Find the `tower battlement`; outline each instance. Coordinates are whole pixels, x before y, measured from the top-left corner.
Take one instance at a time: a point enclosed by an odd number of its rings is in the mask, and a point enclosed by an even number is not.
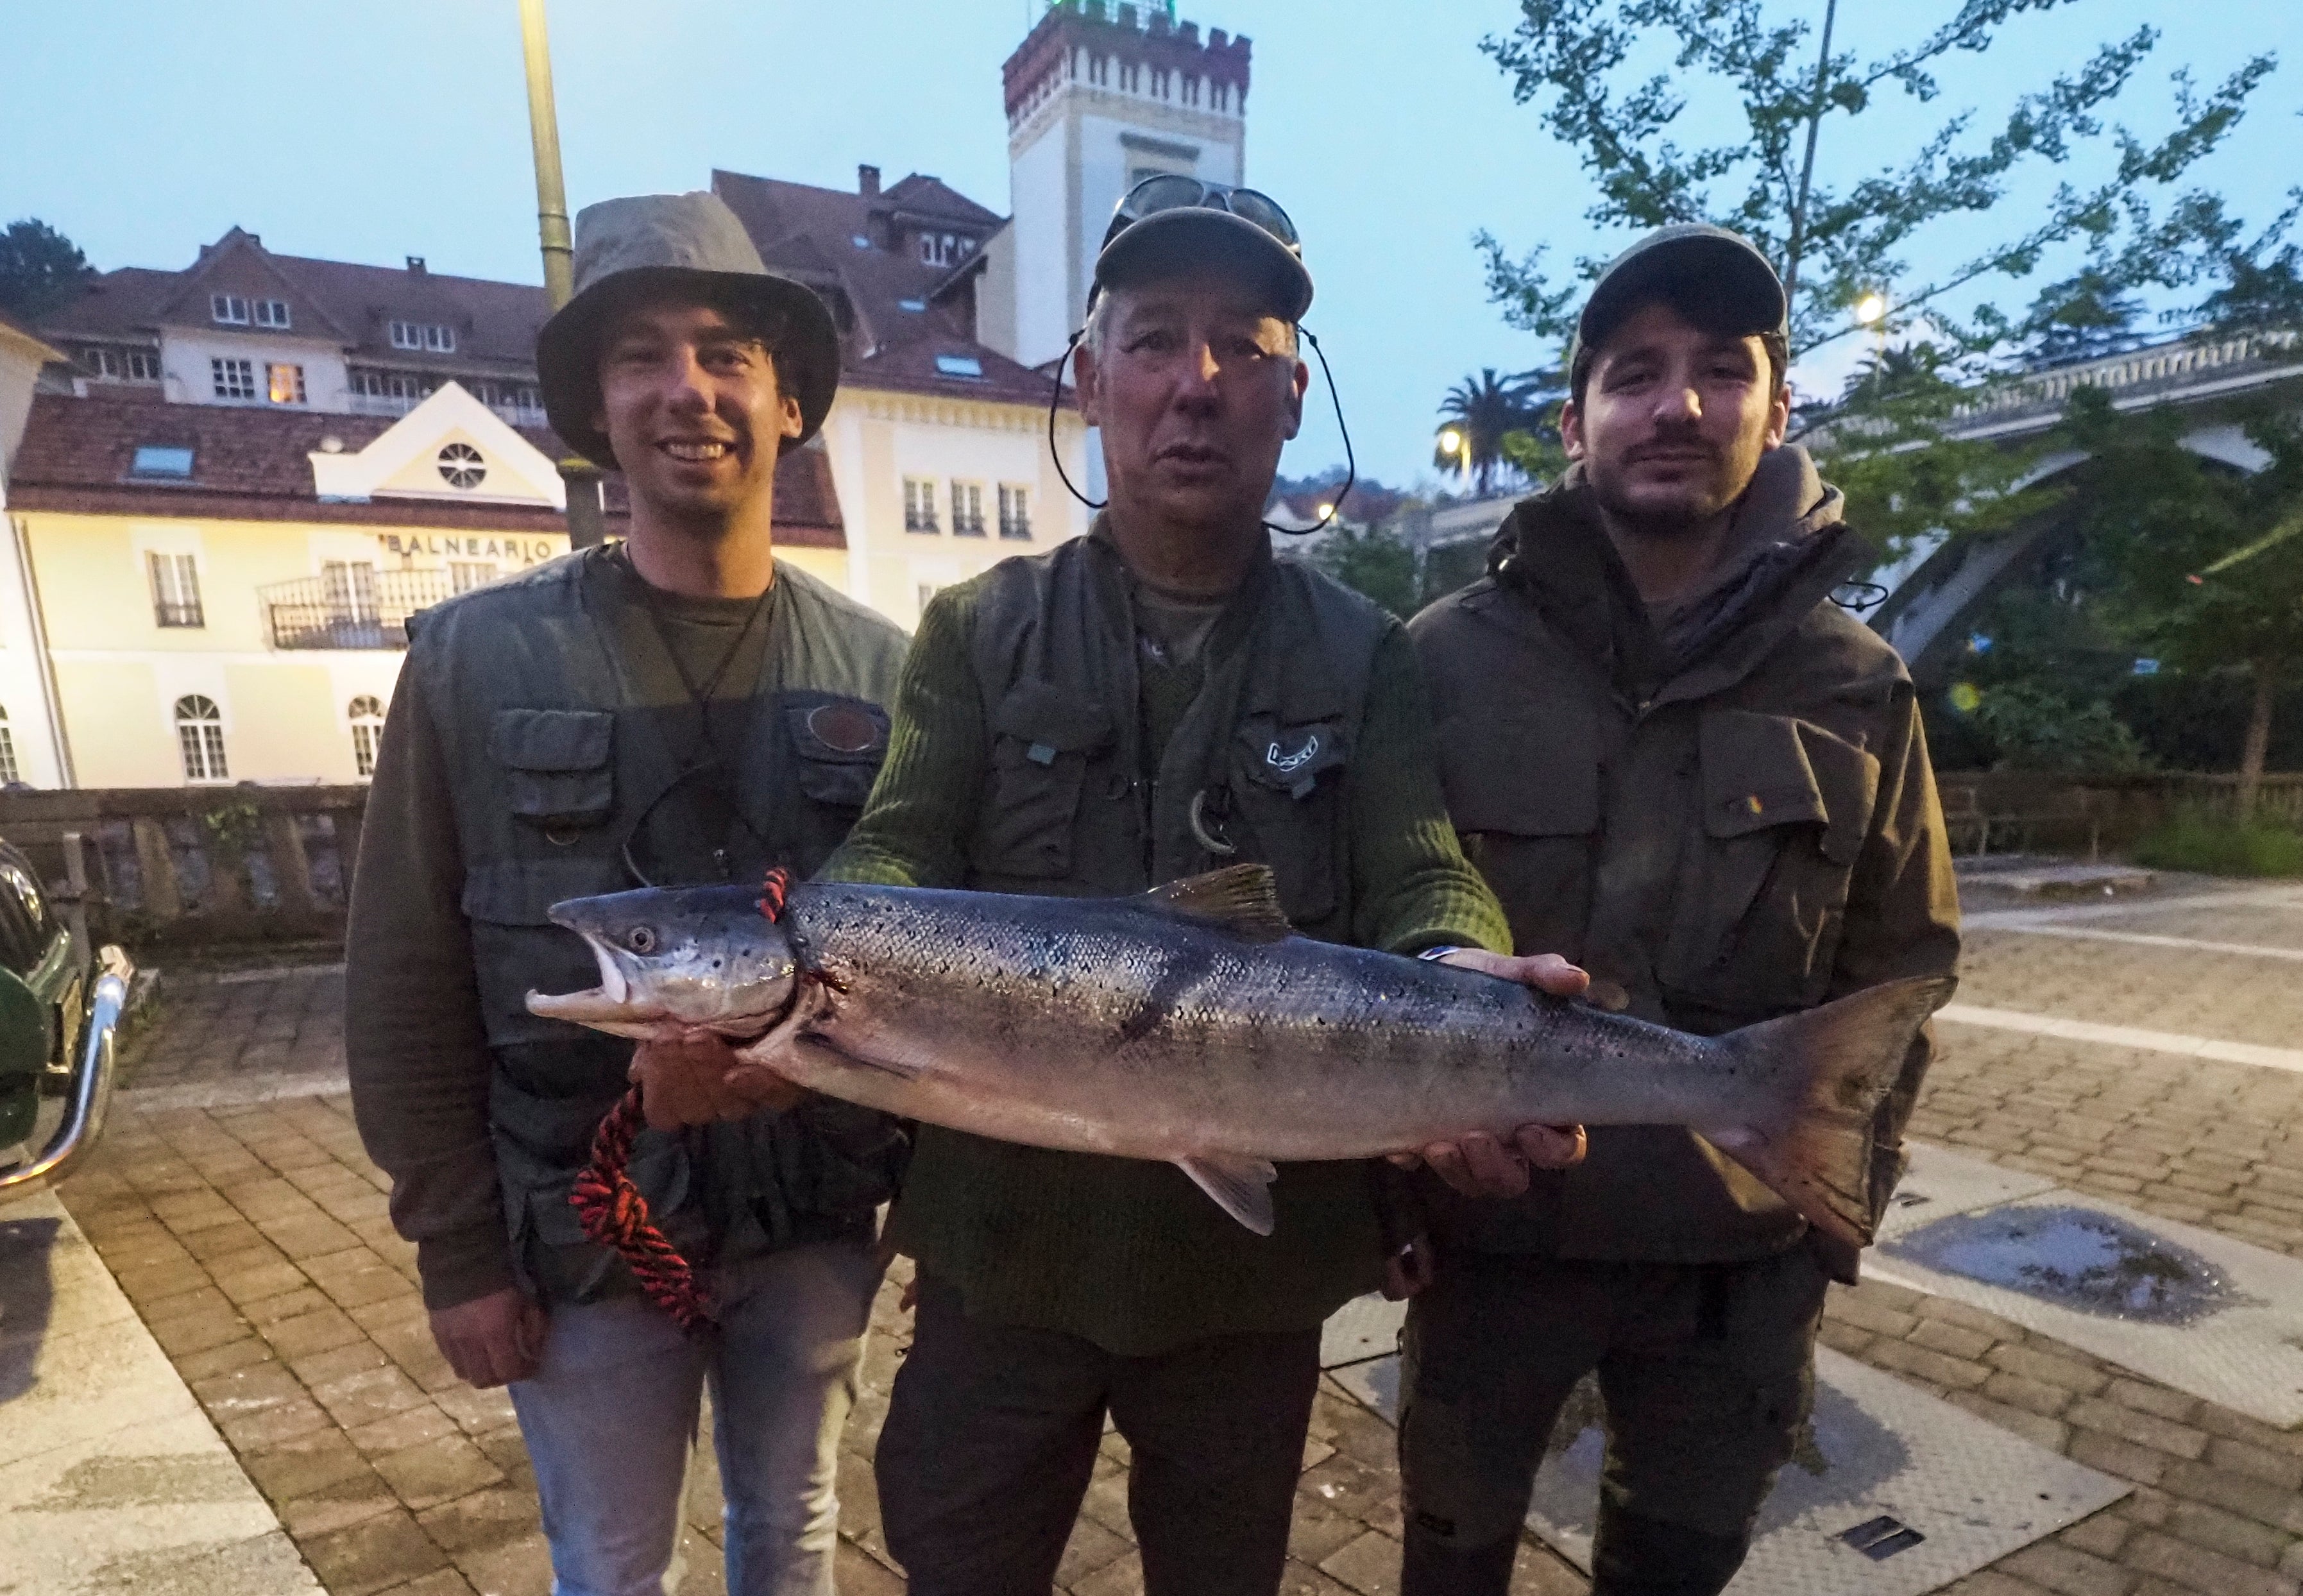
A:
[[[1050,98],[1070,84],[1232,120],[1243,119],[1250,77],[1251,39],[1212,29],[1202,39],[1198,23],[1171,21],[1168,7],[1156,4],[1142,6],[1116,0],[1057,0],[1005,64],[1002,75],[1011,134]]]

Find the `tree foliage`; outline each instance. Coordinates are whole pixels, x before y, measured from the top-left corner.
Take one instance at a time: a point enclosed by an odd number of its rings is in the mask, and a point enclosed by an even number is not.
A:
[[[1383,528],[1357,528],[1338,525],[1312,547],[1307,556],[1312,564],[1404,620],[1420,608],[1420,584],[1414,552],[1404,538]]]
[[[0,231],[0,309],[25,322],[36,319],[69,299],[74,291],[97,274],[80,249],[61,232],[38,218],[23,218]]]
[[[1442,399],[1438,411],[1445,430],[1458,432],[1464,446],[1453,452],[1435,440],[1434,465],[1445,469],[1462,470],[1466,452],[1478,493],[1484,497],[1490,490],[1497,470],[1514,466],[1506,443],[1515,434],[1532,439],[1547,433],[1556,440],[1557,385],[1536,372],[1499,375],[1495,368],[1487,367],[1458,383]]]
[[[2197,282],[2232,232],[2214,196],[2175,187],[2235,126],[2274,59],[2261,54],[2205,93],[2180,69],[2171,78],[2177,126],[2155,141],[2105,121],[2156,48],[2160,33],[2148,26],[2100,46],[2085,63],[2023,95],[1987,129],[1971,109],[1947,114],[1917,146],[1884,160],[1859,120],[1895,95],[1933,105],[1961,56],[1987,53],[2012,20],[2071,5],[2076,0],[1961,0],[1951,18],[1871,60],[1838,48],[1775,0],[1522,0],[1520,25],[1482,46],[1558,141],[1573,151],[1600,194],[1586,216],[1602,228],[1644,230],[1673,222],[1708,221],[1743,232],[1774,260],[1792,290],[1794,355],[1850,334],[1852,308],[1873,291],[1887,295],[1890,329],[1931,322],[1965,354],[2016,345],[2071,318],[2075,300],[2157,283]],[[1542,247],[1515,260],[1492,233],[1480,233],[1491,289],[1516,325],[1564,338],[1582,297],[1582,282],[1548,270]],[[2065,247],[2079,249],[2085,264],[2014,313],[1986,300],[1954,320],[1950,300],[1959,290],[2020,283]],[[1703,79],[1736,99],[1742,122],[1717,142],[1689,142],[1684,116]],[[2076,155],[2108,145],[2109,169],[2060,182],[2044,207],[2004,206],[2013,186],[2041,168],[2070,172]],[[1944,271],[1911,281],[1905,253],[1923,232],[1953,228],[1978,241]],[[1658,49],[1668,49],[1674,71],[1640,73]],[[1577,276],[1594,277],[1605,261],[1584,259]]]

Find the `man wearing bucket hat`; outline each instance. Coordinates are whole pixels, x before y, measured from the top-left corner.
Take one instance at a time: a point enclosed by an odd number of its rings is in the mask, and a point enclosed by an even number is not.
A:
[[[569,1197],[596,1128],[636,1079],[652,1117],[672,1124],[695,1078],[676,1050],[632,1045],[527,1014],[526,992],[570,990],[592,978],[590,954],[545,914],[556,900],[641,885],[759,881],[772,865],[811,869],[832,851],[860,809],[882,756],[905,640],[886,622],[774,557],[772,530],[777,460],[815,434],[838,387],[840,350],[829,314],[808,290],[767,273],[738,220],[716,197],[705,193],[608,200],[577,218],[575,297],[539,333],[537,361],[548,416],[564,441],[624,477],[631,508],[626,542],[578,552],[442,604],[415,621],[367,807],[348,936],[348,1051],[355,1110],[369,1151],[392,1177],[393,1222],[414,1243],[434,1336],[452,1368],[477,1386],[508,1384],[534,1465],[560,1592],[660,1596],[678,1535],[681,1488],[705,1382],[713,1388],[730,1591],[747,1596],[830,1596],[837,1516],[834,1456],[880,1268],[873,1228],[907,1149],[892,1122],[829,1101],[684,1130],[638,1134],[628,1166],[661,1229],[698,1268],[716,1325],[689,1335],[643,1295],[621,1256],[586,1239]]]
[[[865,815],[822,874],[841,880],[1060,895],[1129,893],[1241,860],[1270,864],[1287,916],[1305,934],[1409,953],[1451,947],[1457,960],[1573,992],[1582,978],[1559,961],[1507,960],[1495,900],[1464,861],[1441,809],[1421,691],[1399,622],[1303,564],[1274,560],[1262,513],[1309,380],[1296,342],[1313,286],[1286,212],[1255,192],[1161,176],[1123,199],[1108,233],[1078,352],[1080,405],[1101,434],[1110,500],[1087,536],[939,594],[926,611],[898,699],[890,755]],[[1270,1596],[1280,1581],[1326,1315],[1385,1279],[1382,1165],[1298,1165],[1279,1172],[1272,1236],[1250,1234],[1173,1166],[1034,1149],[924,1127],[890,1230],[918,1267],[915,1338],[897,1380],[876,1461],[884,1533],[916,1596],[1047,1592],[1090,1484],[1108,1418],[1133,1448],[1128,1507],[1152,1596]],[[1514,1153],[1486,1143],[1476,1157],[1573,1158],[1574,1136],[1531,1127]]]
[[[1829,600],[1867,556],[1803,450],[1786,443],[1786,295],[1769,262],[1738,234],[1687,224],[1651,233],[1606,269],[1580,317],[1562,425],[1573,466],[1556,485],[1518,506],[1495,539],[1488,578],[1427,609],[1410,627],[1434,697],[1447,799],[1468,854],[1499,893],[1519,947],[1556,950],[1590,969],[1590,1001],[1710,1034],[1901,977],[1952,974],[1959,943],[1949,852],[1910,679],[1892,647]],[[1401,1443],[1407,1596],[1503,1596],[1545,1446],[1579,1381],[1596,1372],[1607,1442],[1594,1551],[1593,1596],[1714,1596],[1742,1564],[1756,1515],[1810,1410],[1814,1340],[1827,1279],[1854,1279],[1856,1262],[1697,1134],[1668,1127],[1600,1127],[1581,1167],[1516,1178],[1426,1180],[1438,1279],[1411,1306],[1404,1344]],[[1901,1138],[1932,1048],[1923,1032],[1876,1122],[1869,1199],[1875,1220],[1902,1170]]]

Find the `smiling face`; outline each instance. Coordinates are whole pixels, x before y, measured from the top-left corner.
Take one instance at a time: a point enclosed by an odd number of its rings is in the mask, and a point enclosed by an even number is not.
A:
[[[687,523],[730,521],[748,507],[770,500],[780,443],[803,430],[798,401],[781,390],[772,353],[760,339],[710,304],[654,300],[635,303],[616,318],[600,346],[600,402],[594,424],[606,434],[635,500],[657,514]]]
[[[1282,448],[1298,431],[1308,371],[1295,356],[1287,324],[1267,313],[1254,292],[1229,278],[1210,274],[1111,289],[1099,350],[1083,345],[1079,356],[1079,391],[1084,419],[1100,429],[1113,511],[1179,527],[1212,528],[1256,524],[1268,500]]]
[[[1705,332],[1666,303],[1657,301],[1624,317],[1596,351],[1583,391],[1562,412],[1562,433],[1570,458],[1582,464],[1586,479],[1603,509],[1623,524],[1654,536],[1700,530],[1733,504],[1750,484],[1763,452],[1783,443],[1788,420],[1789,392],[1776,377],[1762,338]]]

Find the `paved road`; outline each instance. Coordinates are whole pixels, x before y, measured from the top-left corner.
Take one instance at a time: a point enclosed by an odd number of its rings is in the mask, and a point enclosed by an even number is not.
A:
[[[429,1343],[408,1246],[390,1231],[380,1175],[364,1160],[340,1094],[247,1101],[283,1074],[299,1081],[341,1060],[341,976],[325,970],[224,984],[178,983],[135,1057],[133,1082],[95,1168],[65,1190],[66,1203],[325,1587],[336,1596],[541,1592],[549,1587],[527,1461],[506,1401],[457,1383]],[[2031,915],[2023,903],[1984,901],[1961,1002],[1996,1021],[1944,1025],[1944,1054],[1918,1114],[1917,1134],[2085,1190],[2303,1258],[2303,1073],[2168,1051],[2189,1039],[2303,1048],[2303,889],[2260,891],[2191,882],[2141,897]],[[2303,1590],[2303,1434],[2275,1431],[1953,1301],[1874,1283],[1834,1294],[1825,1332],[1829,1344],[2048,1448],[2137,1485],[2122,1502],[1952,1587],[1966,1596],[2298,1596]],[[1383,1596],[1396,1587],[1399,1522],[1390,1430],[1332,1381],[1320,1395],[1296,1517],[1288,1592]],[[891,1286],[882,1299],[861,1400],[843,1455],[842,1591],[858,1596],[902,1589],[880,1539],[868,1458],[906,1334]],[[1121,1596],[1142,1586],[1125,1514],[1126,1448],[1110,1440],[1060,1577],[1074,1596]],[[715,1484],[705,1469],[691,1499],[689,1592],[717,1592]],[[1515,1589],[1550,1595],[1585,1588],[1566,1564],[1531,1541]],[[2133,1046],[2006,1028],[2046,1018],[2119,1026]]]

